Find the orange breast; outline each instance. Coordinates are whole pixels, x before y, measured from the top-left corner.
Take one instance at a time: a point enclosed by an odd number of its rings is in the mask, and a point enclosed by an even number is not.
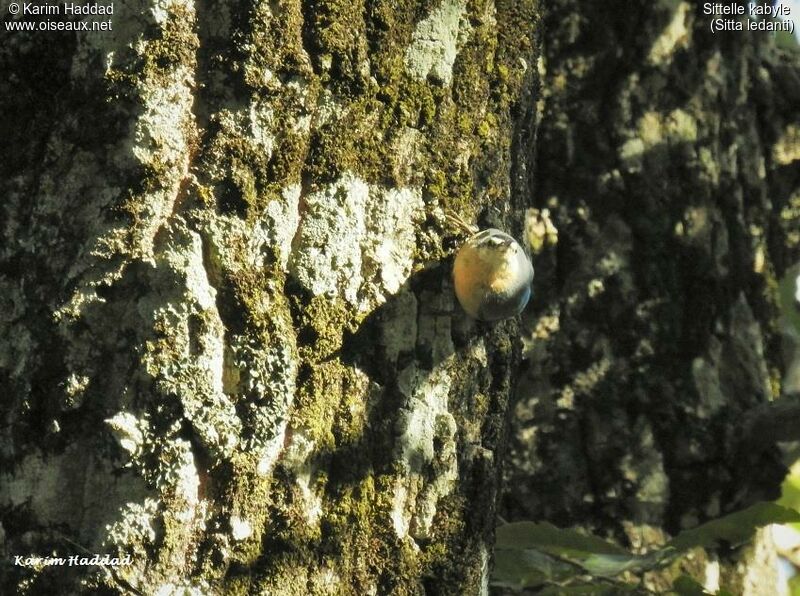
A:
[[[466,312],[477,319],[479,309],[489,288],[491,271],[487,264],[473,247],[466,245],[458,253],[455,260],[453,270],[453,276],[456,296]]]

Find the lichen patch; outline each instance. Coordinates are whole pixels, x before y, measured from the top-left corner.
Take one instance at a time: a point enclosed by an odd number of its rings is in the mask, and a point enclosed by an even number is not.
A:
[[[397,479],[394,491],[393,508],[391,515],[393,526],[400,537],[405,537],[406,533],[417,539],[429,538],[439,500],[452,491],[458,478],[455,435],[457,423],[448,408],[448,396],[452,380],[444,365],[429,373],[412,365],[398,374],[398,388],[407,399],[398,419],[397,428],[400,434],[396,446],[398,464],[404,469],[404,475]]]
[[[432,10],[428,17],[421,21],[415,29],[412,42],[405,54],[406,67],[412,75],[424,82],[430,76],[447,86],[451,83],[453,75],[453,66],[457,56],[459,45],[464,42],[472,28],[465,17],[466,3],[458,0],[444,0],[439,6]]]
[[[691,42],[691,6],[686,2],[680,2],[676,8],[668,25],[656,39],[652,45],[648,57],[648,61],[652,64],[662,64],[670,60],[677,50],[688,46]]]
[[[315,296],[342,297],[360,312],[367,312],[385,301],[388,296],[396,293],[411,273],[416,244],[414,224],[422,218],[424,205],[420,191],[406,188],[391,189],[369,184],[353,174],[347,173],[331,184],[302,198],[303,211],[288,266],[291,274]]]

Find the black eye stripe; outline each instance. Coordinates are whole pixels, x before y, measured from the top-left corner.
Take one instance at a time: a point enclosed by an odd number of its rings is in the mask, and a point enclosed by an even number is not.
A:
[[[492,236],[484,240],[479,244],[486,246],[507,246],[512,245],[512,241],[502,237]]]
[[[472,238],[472,243],[476,246],[498,246],[514,242],[513,238],[498,230],[494,229],[488,229],[480,232]]]

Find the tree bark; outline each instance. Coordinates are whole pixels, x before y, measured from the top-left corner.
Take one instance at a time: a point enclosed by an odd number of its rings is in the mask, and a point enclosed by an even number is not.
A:
[[[0,45],[1,195],[0,308],[0,593],[486,594],[501,463],[507,462],[501,515],[582,527],[642,549],[687,526],[775,495],[785,468],[773,441],[741,442],[745,429],[769,427],[770,402],[781,393],[775,280],[798,258],[800,219],[799,80],[797,55],[779,51],[763,33],[711,34],[697,6],[685,2],[469,1],[409,2],[329,0],[115,3],[111,33],[6,33]],[[445,211],[522,235],[522,209],[535,205],[528,229],[537,271],[532,309],[522,323],[480,324],[467,319],[453,301],[449,261],[462,238],[446,224]],[[756,594],[771,583],[768,533],[746,552],[700,554],[689,567],[700,579],[717,577],[731,592]],[[14,556],[90,556],[95,553],[132,557],[129,565],[101,567],[14,563]],[[509,456],[503,456],[510,396],[517,383]],[[676,570],[647,577],[651,590],[665,590]],[[524,375],[517,372],[522,337],[528,337]]]
[[[526,370],[515,405],[501,514],[506,519],[548,520],[560,526],[580,526],[638,549],[662,543],[668,535],[760,500],[777,498],[785,470],[776,441],[793,437],[772,433],[762,413],[776,410],[765,405],[782,394],[780,346],[776,287],[785,269],[797,260],[800,223],[800,153],[796,139],[800,117],[800,62],[796,48],[779,50],[770,34],[749,31],[711,33],[701,5],[684,2],[587,2],[552,0],[545,3],[541,110],[534,201],[540,221],[534,229],[540,248]],[[715,563],[704,556],[694,570],[701,582],[715,574],[732,593],[777,594],[775,577],[748,583],[761,557],[727,553]],[[670,585],[674,570],[648,578],[649,586],[659,593]],[[758,441],[746,440],[744,434],[752,423],[761,422]],[[760,533],[758,547],[769,551],[768,535]]]
[[[2,133],[0,311],[0,462],[0,589],[3,593],[282,594],[470,594],[486,592],[506,408],[522,343],[517,322],[488,325],[472,322],[454,304],[449,265],[460,236],[446,225],[445,211],[517,232],[529,194],[539,11],[533,1],[360,2],[356,0],[264,1],[115,2],[111,33],[5,33],[0,52],[0,126]],[[102,567],[15,563],[14,557],[92,555],[131,556],[130,565]]]

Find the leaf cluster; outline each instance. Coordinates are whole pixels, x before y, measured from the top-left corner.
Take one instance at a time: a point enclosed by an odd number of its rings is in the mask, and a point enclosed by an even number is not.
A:
[[[505,524],[496,529],[495,562],[492,578],[493,585],[515,589],[542,587],[540,594],[563,595],[644,593],[637,585],[622,581],[616,578],[626,572],[638,575],[670,565],[694,548],[710,548],[725,544],[734,548],[749,541],[757,529],[767,525],[800,522],[800,513],[771,502],[760,502],[746,509],[729,514],[682,532],[665,544],[644,554],[635,554],[606,540],[571,529],[560,529],[546,522],[537,523],[525,521]],[[683,596],[700,596],[708,594],[698,582],[689,576],[683,574],[673,584],[673,593]],[[723,596],[727,593],[723,590],[716,594]]]

